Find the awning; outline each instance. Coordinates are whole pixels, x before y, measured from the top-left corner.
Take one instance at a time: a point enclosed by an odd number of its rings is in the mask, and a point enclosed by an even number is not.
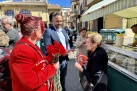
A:
[[[114,13],[116,15],[120,16],[124,18],[136,18],[137,16],[137,6],[135,7],[133,7],[122,10]]]
[[[122,10],[114,13],[114,14],[122,17],[127,19],[127,28],[130,28],[132,25],[137,24],[137,6],[135,7],[133,7]]]
[[[125,27],[130,28],[132,27],[130,26],[134,26],[132,25],[137,24],[137,18],[130,18],[128,19],[127,20],[127,26]]]
[[[113,14],[114,13],[128,8],[137,6],[137,0],[104,0],[90,7],[82,16],[82,20],[83,22],[93,20],[108,14]]]

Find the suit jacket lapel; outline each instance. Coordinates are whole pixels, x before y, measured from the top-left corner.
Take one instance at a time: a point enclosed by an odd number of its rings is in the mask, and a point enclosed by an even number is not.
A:
[[[49,27],[52,28],[50,29],[54,31],[52,32],[53,34],[51,35],[55,37],[56,35],[56,39],[61,43],[61,42],[58,35],[56,31],[57,31],[54,27],[54,26]],[[62,29],[62,32],[65,38],[66,44],[66,48],[68,48],[68,36],[65,31],[65,30]]]
[[[54,27],[54,26],[49,27],[52,29],[50,30],[53,30],[51,34],[52,34],[52,36],[56,37],[57,40],[61,43],[57,33],[56,31],[57,31]]]

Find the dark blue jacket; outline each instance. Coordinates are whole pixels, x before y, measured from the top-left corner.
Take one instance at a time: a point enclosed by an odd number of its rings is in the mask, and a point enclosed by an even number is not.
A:
[[[45,30],[43,37],[44,49],[45,47],[44,52],[44,54],[47,55],[46,53],[46,49],[45,51],[47,45],[52,44],[53,44],[54,41],[59,41],[57,42],[61,43],[58,35],[56,31],[59,31],[55,29],[53,25],[50,26],[50,27]],[[69,44],[68,41],[68,36],[65,30],[63,29],[62,28],[62,32],[65,38],[66,42],[66,47],[67,49]],[[60,58],[60,62],[62,62],[64,60],[68,60],[68,56],[60,56],[59,60]]]

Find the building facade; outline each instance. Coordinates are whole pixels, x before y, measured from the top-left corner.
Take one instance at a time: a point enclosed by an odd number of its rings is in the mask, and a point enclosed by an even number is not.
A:
[[[76,31],[78,27],[77,21],[78,11],[79,7],[78,9],[79,1],[80,0],[71,0],[71,7],[70,20],[70,25],[72,29],[73,27]]]
[[[55,5],[49,4],[50,3],[43,1],[45,0],[36,1],[38,0],[33,1],[35,0],[29,1],[31,0],[25,0],[22,2],[11,2],[13,1],[9,2],[1,2],[0,5],[0,17],[4,16],[5,15],[12,17],[14,20],[15,26],[16,28],[19,27],[16,21],[15,22],[15,18],[14,18],[16,14],[21,13],[27,15],[37,16],[37,17],[41,18],[43,22],[44,22],[47,27],[49,23],[49,14],[52,12],[60,12],[61,7],[59,5]]]
[[[83,17],[82,22],[88,21],[88,25],[91,31],[98,31],[99,33],[99,30],[104,28],[105,29],[113,29],[111,28],[115,29],[119,28],[123,29],[127,28],[126,23],[128,23],[127,21],[131,20],[133,23],[133,21],[136,22],[132,19],[133,20],[129,19],[137,16],[133,16],[136,14],[135,13],[134,11],[134,14],[130,14],[129,14],[125,12],[130,12],[132,13],[133,9],[129,8],[131,9],[128,9],[127,8],[132,6],[133,8],[134,4],[132,4],[132,2],[133,1],[134,2],[137,0],[133,0],[131,1],[130,3],[130,0],[123,0],[125,1],[117,0],[87,0],[87,5],[86,3],[87,8],[86,12],[83,14],[84,18]],[[125,10],[121,11],[121,9],[127,9]],[[85,18],[86,20],[83,19]],[[135,11],[135,7],[134,9]],[[131,27],[131,24],[130,25]]]
[[[72,0],[71,3],[71,7],[72,11],[70,17],[71,15],[71,26],[74,26],[78,32],[78,29],[79,31],[81,27],[85,27],[89,30],[91,30],[93,25],[92,26],[92,22],[90,21],[85,21],[83,22],[81,18],[82,18],[82,14],[91,6],[94,4],[98,3],[98,2],[102,0]]]
[[[62,8],[61,11],[61,13],[63,17],[63,28],[65,26],[69,26],[70,28],[70,16],[71,8]]]
[[[79,1],[78,7],[79,7],[78,11],[79,10],[77,14],[79,15],[77,16],[79,16],[77,20],[79,28],[78,29],[81,27],[85,27],[90,31],[99,32],[100,29],[107,28],[105,29],[110,28],[121,28],[123,26],[121,22],[123,21],[123,18],[113,14],[109,14],[98,18],[93,20],[84,21],[81,19],[83,14],[85,14],[83,13],[87,11],[85,10],[88,10],[92,5],[94,8],[94,4],[95,5],[103,1],[104,0],[79,0],[78,3]],[[113,24],[109,23],[112,21],[113,21]],[[102,9],[104,8],[100,6]]]

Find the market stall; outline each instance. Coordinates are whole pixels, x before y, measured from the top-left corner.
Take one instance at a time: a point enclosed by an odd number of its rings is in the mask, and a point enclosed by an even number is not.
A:
[[[108,66],[108,87],[110,90],[111,91],[137,91],[137,47],[136,47],[127,46],[117,47],[113,44],[112,45],[106,44],[102,44],[102,46],[105,50],[106,49],[109,59]]]

